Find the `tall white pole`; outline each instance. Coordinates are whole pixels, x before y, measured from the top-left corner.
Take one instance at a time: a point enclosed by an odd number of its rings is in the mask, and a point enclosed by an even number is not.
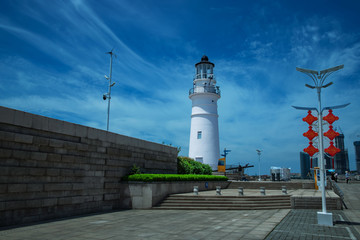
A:
[[[112,82],[111,84],[112,74],[112,52],[109,52],[110,56],[110,68],[109,81],[108,98],[108,103],[107,120],[107,131],[109,131],[109,123],[110,107],[111,92]]]
[[[260,164],[261,150],[256,150],[258,154],[259,158],[259,176],[258,181],[261,181],[261,175],[260,168]]]
[[[259,179],[257,180],[261,181],[260,168],[260,152],[259,154]]]
[[[326,201],[325,182],[326,178],[325,169],[324,157],[323,140],[322,114],[321,97],[321,90],[322,86],[318,86],[320,87],[317,87],[318,101],[318,107],[319,105],[318,111],[319,111],[318,115],[318,119],[319,139],[319,144],[320,164],[320,185],[321,183],[320,189],[322,193],[322,212],[326,214]]]

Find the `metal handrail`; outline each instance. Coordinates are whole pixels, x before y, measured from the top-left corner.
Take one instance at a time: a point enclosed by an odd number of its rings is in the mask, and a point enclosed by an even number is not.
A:
[[[217,86],[199,86],[197,87],[191,88],[189,91],[189,95],[195,94],[198,93],[212,93],[216,94],[220,96],[220,88]]]
[[[344,201],[344,194],[336,182],[334,181],[329,177],[328,178],[328,179],[330,183],[332,190],[333,188],[334,193],[338,195],[340,198],[342,202],[342,203],[346,209],[348,209]]]

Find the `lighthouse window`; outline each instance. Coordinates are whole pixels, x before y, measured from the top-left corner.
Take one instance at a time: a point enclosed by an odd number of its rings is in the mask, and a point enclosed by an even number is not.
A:
[[[197,134],[197,139],[201,139],[202,137],[202,131],[198,131]]]

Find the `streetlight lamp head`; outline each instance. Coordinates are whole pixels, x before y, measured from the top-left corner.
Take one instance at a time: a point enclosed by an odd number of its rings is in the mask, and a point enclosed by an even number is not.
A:
[[[109,80],[109,77],[106,75],[103,76],[108,80]]]
[[[312,70],[301,68],[296,67],[296,70],[300,72],[305,73],[316,74],[317,76],[318,72],[319,71]]]
[[[305,84],[306,87],[313,89],[316,87],[314,86],[312,86],[308,84]]]
[[[333,72],[341,69],[344,68],[344,65],[341,65],[334,67],[320,71],[320,74],[324,74],[329,72]]]
[[[333,82],[329,82],[329,83],[321,87],[324,88],[331,86],[333,83]]]
[[[115,85],[115,82],[114,82],[109,86],[112,87]]]

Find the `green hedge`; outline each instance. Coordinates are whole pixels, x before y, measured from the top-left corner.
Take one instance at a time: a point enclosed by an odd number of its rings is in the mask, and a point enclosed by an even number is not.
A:
[[[212,170],[210,166],[207,164],[203,164],[194,160],[191,158],[187,157],[183,157],[180,156],[177,158],[177,162],[178,174],[193,174],[210,175],[212,174]]]
[[[226,181],[229,179],[225,176],[201,175],[187,174],[137,174],[133,174],[135,175],[130,175],[122,178],[122,180],[127,181],[140,181],[145,182],[164,181]]]

